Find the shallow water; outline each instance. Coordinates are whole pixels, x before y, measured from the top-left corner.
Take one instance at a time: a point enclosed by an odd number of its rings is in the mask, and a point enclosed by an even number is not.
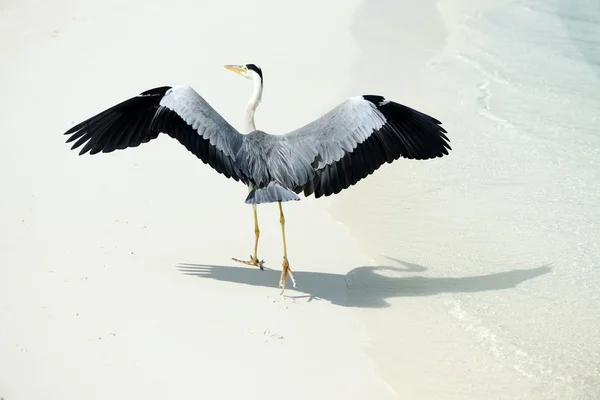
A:
[[[453,150],[449,157],[428,162],[399,161],[384,168],[338,197],[331,211],[349,226],[356,240],[376,265],[390,267],[384,270],[358,270],[348,276],[350,295],[387,297],[386,302],[372,302],[373,309],[358,309],[362,319],[370,326],[374,344],[372,353],[381,366],[382,373],[401,395],[442,398],[593,399],[600,393],[600,218],[600,131],[597,126],[600,103],[600,5],[591,1],[498,1],[491,3],[441,0],[437,5],[438,13],[426,5],[406,9],[389,1],[367,2],[357,14],[353,32],[363,52],[354,63],[352,93],[369,88],[441,119],[449,133]],[[375,9],[385,9],[391,24],[378,23]],[[376,62],[383,54],[389,62],[383,67]]]

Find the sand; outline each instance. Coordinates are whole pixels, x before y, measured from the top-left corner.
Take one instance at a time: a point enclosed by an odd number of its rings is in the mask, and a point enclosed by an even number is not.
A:
[[[598,398],[600,308],[598,234],[598,137],[592,122],[599,103],[594,32],[565,1],[516,5],[504,0],[492,6],[468,0],[416,1],[246,2],[162,1],[26,1],[0,2],[0,127],[4,137],[0,160],[3,194],[0,198],[0,399],[201,398],[319,399],[594,399]],[[259,207],[261,235],[259,254],[268,269],[262,272],[230,261],[250,255],[254,238],[251,208],[243,203],[247,188],[220,176],[167,136],[126,152],[78,157],[61,134],[73,124],[117,102],[152,87],[182,83],[192,85],[227,119],[240,129],[251,84],[221,67],[229,63],[258,63],[265,72],[265,93],[256,117],[257,126],[269,132],[286,132],[319,116],[350,95],[379,93],[442,119],[455,149],[449,158],[425,162],[398,161],[332,199],[307,199],[285,206],[289,256],[298,285],[281,301],[277,290],[282,253],[277,206]]]
[[[251,252],[254,237],[251,208],[243,203],[248,189],[217,174],[167,136],[136,149],[95,157],[78,157],[61,134],[75,122],[121,100],[157,85],[184,83],[194,86],[223,116],[240,128],[252,84],[224,69],[223,64],[255,62],[265,69],[265,94],[255,122],[266,131],[286,131],[308,122],[342,100],[349,73],[346,67],[355,49],[348,30],[357,3],[337,1],[325,6],[316,1],[284,6],[278,2],[141,2],[2,2],[1,19],[2,102],[0,123],[5,140],[1,150],[2,176],[0,303],[0,397],[7,399],[111,399],[222,398],[299,399],[303,398],[392,399],[394,395],[365,351],[369,340],[355,313],[347,306],[345,275],[350,265],[363,262],[346,231],[325,212],[326,202],[305,201],[286,206],[289,257],[299,287],[282,304],[277,286],[282,257],[278,206],[260,207],[261,246],[259,256],[266,260],[266,272],[233,263],[231,257],[245,258]]]

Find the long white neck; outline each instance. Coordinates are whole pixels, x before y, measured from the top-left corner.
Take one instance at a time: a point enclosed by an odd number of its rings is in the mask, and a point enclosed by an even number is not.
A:
[[[261,101],[263,89],[261,79],[257,76],[253,77],[253,93],[247,105],[245,119],[245,128],[248,133],[256,129],[254,121],[254,116],[256,109]]]

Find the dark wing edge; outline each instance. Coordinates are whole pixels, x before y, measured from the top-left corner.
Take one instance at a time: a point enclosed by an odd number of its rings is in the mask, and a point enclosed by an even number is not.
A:
[[[78,155],[88,154],[93,155],[101,152],[106,153],[131,147],[135,147],[154,139],[162,132],[177,140],[188,150],[219,173],[236,181],[248,181],[235,162],[235,155],[241,146],[242,136],[232,127],[197,94],[192,88],[185,86],[178,87],[162,86],[145,91],[136,96],[124,101],[105,110],[92,117],[77,124],[68,130],[64,135],[71,135],[66,143],[75,142],[70,149],[74,150],[85,144]],[[178,91],[175,98],[173,91]]]
[[[386,121],[378,129],[374,129],[362,142],[355,143],[352,150],[344,149],[343,156],[330,160],[324,159],[322,154],[318,154],[313,163],[315,173],[314,178],[293,189],[297,194],[304,192],[305,197],[313,194],[316,198],[333,195],[355,184],[370,175],[385,163],[391,163],[401,157],[409,159],[420,160],[434,159],[448,154],[451,149],[447,135],[439,120],[409,107],[387,100],[383,96],[373,95],[363,95],[362,98],[372,104],[371,110],[375,119],[377,109]],[[348,142],[352,132],[345,132],[343,136],[337,138],[339,149],[342,142]]]
[[[107,153],[131,147],[136,147],[158,137],[159,132],[153,131],[151,127],[152,121],[161,100],[172,86],[164,86],[148,90],[109,108],[75,125],[64,133],[71,136],[65,141],[69,143],[75,141],[70,150],[76,149],[85,144],[78,154],[81,155],[88,153],[92,155],[102,152]]]

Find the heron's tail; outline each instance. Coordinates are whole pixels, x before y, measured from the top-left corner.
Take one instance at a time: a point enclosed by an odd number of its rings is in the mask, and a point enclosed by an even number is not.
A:
[[[296,193],[278,183],[279,182],[271,181],[266,187],[258,188],[253,188],[249,193],[245,201],[248,204],[256,204],[278,202],[285,202],[293,200],[297,201],[301,199]]]

